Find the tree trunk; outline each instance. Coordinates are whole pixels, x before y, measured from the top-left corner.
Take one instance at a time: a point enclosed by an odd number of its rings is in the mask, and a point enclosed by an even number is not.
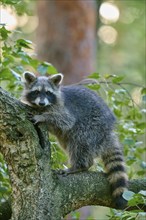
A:
[[[55,220],[60,219],[60,210],[58,204],[54,202],[57,194],[54,195],[54,191],[55,183],[52,178],[52,174],[50,170],[50,147],[48,139],[47,141],[48,134],[43,136],[43,144],[41,139],[39,139],[38,128],[35,131],[35,129],[31,122],[27,120],[24,106],[12,98],[9,98],[6,93],[4,97],[2,91],[0,98],[1,109],[0,110],[1,119],[0,128],[0,149],[3,154],[8,166],[12,188],[12,220],[27,220],[25,219],[34,220],[44,220],[53,219]],[[39,128],[43,130],[42,134],[46,134],[44,126],[43,128]]]
[[[2,154],[3,154],[8,166],[12,188],[12,220],[60,220],[67,214],[83,206],[92,205],[98,205],[110,207],[114,207],[112,203],[109,185],[104,173],[94,172],[85,172],[77,174],[73,174],[65,177],[59,176],[51,170],[50,163],[50,145],[48,142],[48,135],[47,128],[43,125],[35,126],[27,119],[28,113],[35,114],[35,111],[29,107],[24,105],[17,100],[13,98],[7,93],[0,88],[0,150]],[[146,190],[146,180],[134,180],[129,183],[129,189],[135,192],[142,190]]]
[[[83,77],[88,75],[95,71],[95,55],[96,46],[95,42],[96,38],[96,2],[93,0],[74,0],[53,0],[43,1],[37,0],[38,9],[39,23],[37,31],[37,51],[39,59],[45,60],[53,64],[57,68],[59,72],[65,73],[65,83],[72,83],[77,82],[83,78]]]

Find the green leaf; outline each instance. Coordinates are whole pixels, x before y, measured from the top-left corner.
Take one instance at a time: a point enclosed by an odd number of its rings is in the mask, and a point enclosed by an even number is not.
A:
[[[142,122],[142,123],[137,124],[137,127],[141,129],[142,129],[146,128],[146,122]]]
[[[96,91],[100,89],[101,85],[100,87],[100,84],[94,84],[92,85],[88,85],[87,87],[91,89]]]
[[[37,70],[41,75],[45,75],[47,73],[48,67],[47,65],[41,64],[40,64],[37,69]]]
[[[99,79],[100,78],[100,74],[98,73],[92,73],[92,74],[88,76],[88,78]]]
[[[19,52],[18,53],[18,54],[25,64],[30,64],[31,57],[29,57],[27,53],[23,51]]]
[[[145,102],[146,102],[146,95],[143,95],[142,97],[142,101]]]
[[[138,204],[145,204],[145,200],[143,196],[140,194],[136,194],[132,196],[134,197],[129,200],[128,201],[128,205],[131,206],[136,206]]]
[[[19,3],[21,1],[17,0],[2,0],[0,1],[4,4],[14,5]]]
[[[11,53],[12,49],[12,47],[5,44],[4,44],[3,48],[2,46],[3,53]]]
[[[22,65],[18,65],[15,67],[16,71],[18,71],[19,73],[23,73],[25,70],[23,66]]]
[[[132,157],[129,156],[127,159],[127,165],[129,166],[136,162],[136,158]]]
[[[7,192],[7,188],[3,187],[0,187],[0,193],[4,193]]]
[[[112,78],[117,76],[113,74],[112,74],[106,74],[103,76],[107,79]]]
[[[138,194],[140,194],[144,196],[146,196],[146,191],[145,190],[141,190],[141,192],[140,190]]]
[[[8,35],[12,32],[8,31],[4,26],[0,28],[0,32],[1,38],[2,40],[6,40],[8,37]]]
[[[123,143],[128,145],[132,146],[136,143],[135,142],[133,139],[129,138],[125,138],[125,139]]]
[[[45,62],[41,63],[38,67],[37,70],[40,74],[44,75],[48,73],[49,74],[56,74],[57,72],[56,68],[51,64],[47,62]]]
[[[124,77],[122,76],[115,76],[112,80],[113,83],[118,83],[122,81]]]
[[[141,162],[141,167],[144,169],[146,169],[146,162],[144,161]]]
[[[122,196],[123,196],[124,199],[128,201],[132,199],[135,194],[134,192],[130,191],[125,191]]]
[[[144,212],[139,212],[138,215],[138,217],[146,217],[146,213]],[[141,220],[145,220],[146,218],[141,219],[139,218],[137,219]]]
[[[10,69],[10,70],[12,74],[16,79],[20,81],[21,80],[21,76],[15,71],[12,69]]]
[[[37,69],[38,66],[40,62],[38,61],[40,60],[34,59],[31,58],[29,61],[31,66],[35,69]]]
[[[56,74],[58,72],[54,66],[53,65],[49,65],[48,67],[48,71],[47,69],[48,74]]]
[[[30,45],[32,45],[32,42],[28,40],[23,39],[19,39],[16,41],[16,45],[22,47],[26,48],[31,49]]]
[[[146,174],[146,171],[142,170],[138,171],[135,173],[139,176],[142,176]]]
[[[0,72],[0,79],[6,80],[4,79],[10,79],[11,81],[11,74],[9,68],[3,68]]]
[[[146,88],[144,88],[141,90],[141,94],[146,94]]]
[[[6,54],[3,61],[3,65],[5,66],[9,65],[14,62],[14,57],[8,54]]]
[[[116,108],[114,108],[114,112],[117,117],[121,117],[122,115],[122,111],[120,109]]]

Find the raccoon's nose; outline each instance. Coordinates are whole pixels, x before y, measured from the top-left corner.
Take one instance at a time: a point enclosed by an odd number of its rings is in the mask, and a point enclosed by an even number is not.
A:
[[[40,100],[39,105],[41,106],[45,106],[45,102],[42,101],[42,103]]]

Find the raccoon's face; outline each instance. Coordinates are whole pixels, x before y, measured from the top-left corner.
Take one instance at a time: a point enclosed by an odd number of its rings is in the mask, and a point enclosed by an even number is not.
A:
[[[24,98],[28,104],[33,105],[31,106],[43,108],[46,107],[51,106],[56,103],[58,97],[60,93],[59,87],[62,81],[63,77],[63,75],[62,74],[58,74],[48,77],[42,76],[36,77],[33,73],[27,72],[26,71],[23,75],[25,82],[25,89]]]

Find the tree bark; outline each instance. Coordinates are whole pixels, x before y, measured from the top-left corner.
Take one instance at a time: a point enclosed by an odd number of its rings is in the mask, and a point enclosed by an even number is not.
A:
[[[28,113],[35,113],[35,111],[29,107],[21,103],[6,92],[0,88],[0,150],[4,157],[8,166],[12,189],[12,220],[27,220],[25,219],[34,220],[58,220],[63,218],[67,214],[74,210],[87,205],[98,205],[110,207],[114,207],[111,200],[111,196],[108,182],[104,174],[105,173],[93,172],[88,172],[70,175],[66,177],[56,175],[51,169],[50,161],[51,155],[47,129],[45,125],[35,126],[28,120]],[[134,180],[129,182],[129,189],[135,192],[142,190],[146,190],[146,180]]]
[[[65,73],[65,79],[64,83],[72,83],[77,82],[83,78],[83,77],[88,75],[95,71],[96,43],[95,45],[96,37],[96,10],[97,10],[95,1],[85,0],[68,0],[70,1],[64,0],[42,1],[38,0],[37,5],[38,11],[39,23],[37,31],[37,51],[39,59],[45,60],[53,64],[57,68],[59,72]]]

